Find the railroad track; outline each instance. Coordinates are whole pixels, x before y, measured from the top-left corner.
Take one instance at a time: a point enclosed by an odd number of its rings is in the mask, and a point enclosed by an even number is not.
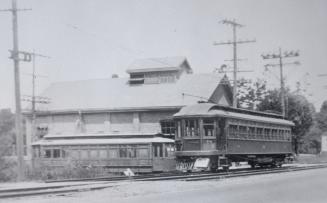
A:
[[[36,187],[24,188],[0,189],[0,199],[9,198],[16,198],[29,196],[52,195],[70,193],[87,191],[98,190],[111,187],[117,186],[121,183],[125,181],[164,181],[169,180],[192,181],[210,180],[217,179],[223,179],[237,177],[241,177],[258,175],[290,172],[297,171],[314,169],[327,168],[327,164],[321,165],[306,166],[298,167],[287,167],[267,169],[236,170],[231,171],[227,172],[213,173],[179,174],[150,175],[142,176],[137,176],[129,178],[124,177],[98,178],[93,179],[89,178],[85,179],[65,180],[60,182],[79,181],[94,181],[92,182],[87,182],[71,184],[59,185],[48,185]]]

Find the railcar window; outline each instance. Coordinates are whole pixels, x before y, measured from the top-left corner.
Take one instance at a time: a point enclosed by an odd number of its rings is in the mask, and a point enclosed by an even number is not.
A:
[[[181,130],[181,123],[179,120],[177,123],[177,129],[178,127],[177,132],[177,137],[180,138],[182,133]]]
[[[198,124],[197,120],[185,120],[185,126],[186,136],[197,136],[199,135],[198,131],[199,132]]]
[[[236,125],[229,125],[229,136],[232,138],[236,138],[237,136],[238,130],[238,126]]]
[[[81,150],[80,153],[80,158],[83,159],[88,159],[88,150]]]
[[[119,157],[122,158],[126,158],[127,156],[127,148],[125,147],[120,147],[119,150]]]
[[[79,155],[78,150],[72,150],[69,152],[69,156],[73,158],[74,159],[78,159],[79,157]]]
[[[154,157],[163,157],[163,155],[162,144],[154,144],[153,147]]]
[[[257,128],[257,139],[263,139],[263,128]]]
[[[129,147],[127,150],[128,155],[127,153],[128,157],[129,158],[135,158],[136,156],[136,148],[132,147]]]
[[[93,159],[98,157],[98,155],[97,150],[90,150],[90,158],[92,158]]]
[[[276,129],[272,129],[272,139],[274,140],[278,140],[278,130]]]
[[[256,130],[255,132],[255,127],[249,127],[249,138],[251,139],[255,139],[256,135],[255,136]]]
[[[109,149],[108,153],[109,152],[108,154],[109,158],[118,158],[118,149]]]
[[[148,149],[138,149],[138,157],[141,158],[148,158],[149,156]]]
[[[103,159],[107,158],[107,150],[99,150],[99,158]]]
[[[270,129],[266,128],[264,130],[264,139],[268,139],[266,140],[270,139]]]
[[[239,126],[239,132],[240,138],[245,139],[246,139],[248,135],[247,128],[246,126]]]
[[[204,136],[210,136],[208,137],[214,136],[214,120],[212,119],[205,119],[203,120]]]
[[[284,132],[284,130],[279,130],[278,136],[278,140],[283,140]]]

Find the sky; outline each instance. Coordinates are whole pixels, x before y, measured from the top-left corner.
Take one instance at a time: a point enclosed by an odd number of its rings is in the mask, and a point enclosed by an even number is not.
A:
[[[234,19],[245,26],[237,30],[237,36],[239,40],[249,40],[256,39],[255,43],[242,44],[238,46],[238,57],[246,60],[239,62],[239,70],[252,70],[253,72],[238,73],[238,77],[255,80],[257,78],[268,80],[268,88],[279,87],[279,69],[275,67],[265,71],[264,64],[276,62],[262,59],[261,54],[267,54],[277,52],[279,48],[286,51],[299,51],[300,56],[296,58],[288,58],[285,62],[299,61],[301,65],[297,66],[293,65],[285,66],[284,71],[286,85],[294,91],[296,82],[300,82],[306,96],[315,106],[318,111],[323,101],[327,99],[327,77],[319,77],[318,74],[327,74],[327,1],[321,0],[139,0],[17,0],[19,8],[32,9],[31,11],[22,11],[18,13],[19,51],[34,51],[51,58],[37,57],[35,66],[38,77],[36,81],[36,93],[41,94],[52,82],[108,78],[113,74],[117,74],[121,77],[127,77],[126,69],[135,59],[174,56],[185,56],[193,69],[194,73],[211,73],[223,64],[232,67],[232,62],[224,60],[232,59],[233,53],[232,47],[227,45],[213,46],[214,42],[228,41],[232,39],[232,30],[230,26],[220,23],[224,19]],[[12,17],[10,12],[0,12],[0,108],[14,108],[14,88],[13,61],[9,57],[8,49],[12,49]],[[28,74],[32,72],[32,63],[21,62],[20,68],[21,88],[21,95],[31,95],[32,89],[32,78]],[[11,7],[11,0],[0,0],[0,9],[7,9]],[[28,105],[23,101],[23,106]]]

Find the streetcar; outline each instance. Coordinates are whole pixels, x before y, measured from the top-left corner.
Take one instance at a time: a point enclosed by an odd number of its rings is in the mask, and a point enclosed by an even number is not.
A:
[[[175,140],[176,154],[176,170],[185,171],[208,170],[215,171],[222,168],[226,170],[230,167],[232,162],[247,162],[252,168],[269,166],[274,167],[281,167],[283,163],[293,155],[292,149],[291,130],[295,123],[284,119],[281,115],[269,113],[254,111],[218,105],[210,103],[199,103],[194,105],[183,107],[179,112],[174,115],[174,120],[176,127]]]

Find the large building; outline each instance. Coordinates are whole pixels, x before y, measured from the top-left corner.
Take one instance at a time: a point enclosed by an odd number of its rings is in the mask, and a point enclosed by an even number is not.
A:
[[[81,165],[96,165],[104,167],[112,171],[120,171],[128,167],[140,172],[153,171],[164,171],[174,167],[174,124],[171,118],[181,107],[203,101],[207,101],[222,105],[232,105],[232,92],[226,76],[212,73],[208,74],[194,74],[186,58],[182,57],[172,57],[168,58],[158,58],[137,60],[128,68],[129,78],[114,77],[106,79],[100,79],[54,83],[47,88],[41,96],[49,98],[51,103],[39,105],[35,125],[35,131],[33,131],[32,116],[27,113],[26,120],[26,128],[28,155],[34,165],[42,164],[53,167],[61,167],[68,163],[75,162]]]

